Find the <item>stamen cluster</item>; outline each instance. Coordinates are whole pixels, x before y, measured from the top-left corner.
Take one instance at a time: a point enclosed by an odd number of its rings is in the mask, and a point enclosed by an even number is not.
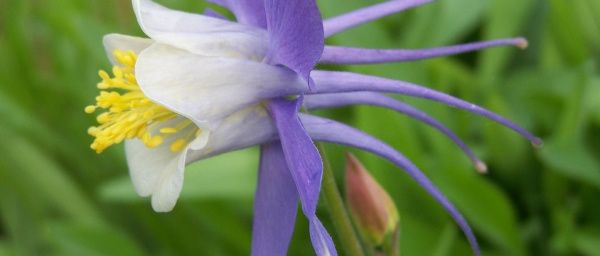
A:
[[[104,70],[99,70],[99,75],[102,80],[97,86],[101,91],[96,98],[96,104],[85,107],[85,113],[91,114],[101,109],[106,111],[97,116],[98,126],[90,127],[87,132],[96,138],[90,147],[98,153],[102,152],[110,146],[121,143],[124,139],[140,139],[148,148],[155,148],[163,144],[166,137],[177,134],[184,129],[189,131],[182,138],[171,140],[170,148],[172,152],[179,152],[201,131],[188,119],[178,122],[172,127],[163,127],[153,132],[150,126],[181,117],[164,107],[153,102],[144,95],[138,84],[134,73],[137,56],[133,51],[114,50],[113,54],[117,64],[112,69],[112,77]],[[158,135],[151,133],[160,133]]]

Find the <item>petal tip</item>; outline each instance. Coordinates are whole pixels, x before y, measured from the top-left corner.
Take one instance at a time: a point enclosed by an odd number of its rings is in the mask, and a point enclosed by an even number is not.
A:
[[[162,202],[159,201],[161,200],[156,199],[155,200],[156,196],[153,196],[151,201],[152,207],[153,210],[158,213],[166,213],[171,212],[174,208],[175,204],[171,204]]]
[[[176,205],[179,196],[181,192],[181,186],[175,186],[175,188],[170,187],[165,190],[167,191],[158,191],[152,194],[151,201],[152,208],[155,212],[162,213],[166,213],[172,211]]]
[[[477,160],[474,162],[475,166],[475,167],[478,173],[483,174],[487,174],[488,172],[488,167],[485,162],[484,162],[480,160]]]
[[[537,149],[541,149],[543,147],[544,143],[542,139],[537,137],[533,138],[531,142],[534,148]]]
[[[524,49],[528,48],[529,44],[528,40],[524,38],[517,38],[516,41],[515,45],[520,49],[524,50]]]

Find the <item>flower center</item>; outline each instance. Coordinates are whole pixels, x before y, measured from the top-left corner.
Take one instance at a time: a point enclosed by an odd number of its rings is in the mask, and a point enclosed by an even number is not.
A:
[[[124,139],[139,139],[149,148],[155,148],[164,144],[167,140],[170,144],[170,150],[175,153],[182,150],[202,132],[192,121],[177,114],[160,105],[154,103],[145,96],[138,85],[134,72],[137,59],[137,55],[131,51],[114,50],[113,54],[118,65],[113,66],[112,75],[103,70],[99,70],[99,75],[102,80],[97,86],[101,93],[96,98],[96,104],[85,107],[85,113],[91,114],[100,109],[105,111],[97,116],[98,125],[89,128],[87,133],[96,138],[90,147],[98,153],[101,153],[110,146],[121,143]]]

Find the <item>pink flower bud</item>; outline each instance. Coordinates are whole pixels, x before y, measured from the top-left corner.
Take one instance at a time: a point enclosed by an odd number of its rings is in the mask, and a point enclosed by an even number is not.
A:
[[[399,223],[399,219],[398,212],[394,203],[386,191],[373,178],[356,157],[349,153],[347,154],[346,181],[346,198],[349,209],[357,226],[368,241],[373,245],[380,245],[384,242],[384,238],[396,231]]]

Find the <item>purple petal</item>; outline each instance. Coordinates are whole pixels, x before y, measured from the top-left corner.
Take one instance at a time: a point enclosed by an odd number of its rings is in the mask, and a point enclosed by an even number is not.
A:
[[[302,101],[302,97],[292,101],[284,99],[276,99],[269,102],[268,108],[278,132],[287,164],[301,200],[303,213],[307,218],[311,226],[310,230],[312,243],[317,255],[337,255],[330,236],[320,223],[316,215],[316,209],[319,197],[320,190],[323,172],[322,162],[318,151],[311,139],[306,132],[298,116],[298,110]]]
[[[278,131],[288,165],[294,179],[302,202],[302,208],[306,215],[309,216],[315,213],[320,191],[323,168],[319,152],[305,130],[297,115],[298,107],[300,99],[293,101],[282,99],[272,100],[268,105],[268,108]]]
[[[503,39],[457,45],[444,47],[425,49],[414,50],[404,49],[373,49],[330,46],[326,46],[320,61],[320,63],[335,64],[368,64],[394,62],[400,62],[418,60],[469,52],[491,47],[512,45],[521,48],[526,48],[528,44],[526,39],[522,38],[512,38],[510,39]]]
[[[308,81],[310,72],[314,67],[320,58],[324,46],[323,25],[320,13],[315,0],[265,0],[265,6],[270,43],[269,50],[266,60],[269,64],[283,65],[293,70]]]
[[[352,92],[348,93],[323,94],[317,95],[309,95],[305,97],[304,106],[308,109],[319,109],[362,104],[382,107],[394,110],[398,112],[403,113],[433,127],[441,132],[451,139],[471,160],[479,172],[485,172],[486,168],[485,164],[477,158],[470,148],[455,134],[448,128],[432,117],[425,113],[407,104],[381,94],[372,92]]]
[[[404,10],[416,7],[434,1],[432,0],[392,0],[367,7],[332,18],[325,20],[324,23],[325,38],[348,29],[377,19],[389,15],[400,12]]]
[[[256,256],[271,255],[287,255],[289,243],[292,237],[297,211],[297,201],[298,195],[294,183],[287,166],[280,142],[272,142],[261,146],[261,157],[258,182],[254,205],[254,218],[252,240],[252,255]]]
[[[517,132],[529,140],[536,146],[543,144],[541,140],[519,126],[495,113],[476,105],[446,94],[431,89],[406,82],[372,76],[364,75],[348,72],[324,71],[313,71],[311,77],[317,85],[315,90],[309,93],[317,94],[362,91],[371,91],[391,93],[395,93],[437,101],[445,104],[477,114],[497,122]]]
[[[251,25],[263,28],[266,28],[266,20],[264,4],[264,0],[206,0],[208,1],[222,6],[229,9],[236,17],[239,23]]]
[[[334,245],[333,241],[331,237],[327,231],[318,218],[314,217],[315,218],[309,219],[309,223],[310,237],[315,251],[318,256],[337,256],[337,252]]]
[[[404,170],[441,204],[445,208],[465,234],[470,244],[475,255],[480,255],[480,250],[476,238],[466,220],[441,192],[435,186],[413,163],[400,153],[396,151],[388,145],[370,136],[355,129],[331,120],[321,118],[309,115],[301,114],[301,119],[305,126],[311,137],[316,140],[340,144],[354,147],[365,150],[385,158]]]

